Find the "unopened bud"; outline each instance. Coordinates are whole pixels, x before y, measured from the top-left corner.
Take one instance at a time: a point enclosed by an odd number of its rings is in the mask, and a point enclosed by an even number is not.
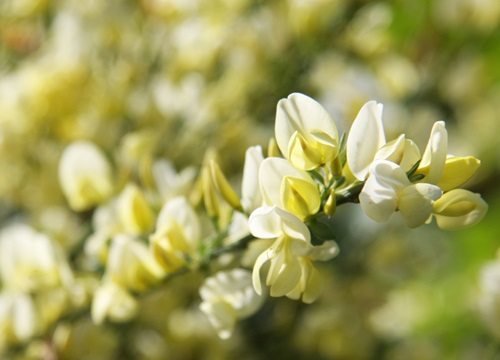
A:
[[[238,211],[242,211],[240,199],[236,193],[233,189],[224,175],[219,166],[214,160],[211,160],[209,165],[213,183],[220,194],[229,205],[234,209]]]

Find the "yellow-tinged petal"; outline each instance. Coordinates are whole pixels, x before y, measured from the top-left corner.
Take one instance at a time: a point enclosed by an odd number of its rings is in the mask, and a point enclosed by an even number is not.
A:
[[[215,189],[211,177],[209,168],[206,166],[204,166],[201,171],[201,180],[202,190],[204,205],[208,215],[213,218],[218,217],[220,213],[219,208],[219,203]]]
[[[262,196],[265,204],[277,206],[284,209],[282,194],[284,177],[288,177],[300,179],[310,183],[314,188],[316,185],[314,181],[307,172],[298,169],[292,166],[287,160],[280,158],[268,158],[261,162],[259,170],[259,183]],[[314,195],[315,198],[319,196],[319,190],[316,188],[317,195]]]
[[[331,216],[335,213],[336,207],[336,196],[334,191],[331,191],[331,192],[328,197],[323,208],[324,213],[329,216]]]
[[[220,194],[233,209],[240,211],[242,210],[241,202],[239,197],[231,186],[217,163],[212,159],[209,164],[212,177],[213,183]]]
[[[113,280],[117,284],[129,289],[136,291],[143,291],[163,277],[164,273],[162,268],[152,255],[146,245],[135,238],[129,235],[120,234],[115,236],[112,241],[107,262],[106,277]]]
[[[311,170],[316,168],[321,165],[321,154],[317,150],[313,143],[309,143],[302,134],[296,131],[292,136],[289,142],[288,152],[288,158],[290,161],[296,168],[304,170]]]
[[[460,186],[469,180],[476,172],[480,165],[480,160],[472,156],[466,156],[464,157],[451,157],[446,160],[444,167],[443,175],[437,184],[440,187],[445,191],[451,190]]]
[[[434,202],[433,210],[437,223],[440,228],[448,230],[457,229],[461,229],[478,223],[486,214],[488,207],[487,203],[479,195],[463,189],[454,189],[444,194],[441,198]]]
[[[437,184],[443,175],[444,168],[447,155],[447,142],[448,136],[444,121],[437,121],[433,125],[427,146],[422,157],[422,159],[417,172],[426,175],[424,179],[425,182],[433,184]]]
[[[289,142],[295,132],[298,132],[308,140],[313,132],[323,132],[336,142],[338,142],[338,132],[335,124],[326,111],[320,104],[313,99],[305,95],[298,93],[293,93],[286,98],[279,101],[277,106],[275,128],[275,134],[277,143],[283,155],[288,156],[290,147]]]
[[[144,195],[140,189],[135,185],[129,183],[120,196],[118,202],[118,215],[121,223],[127,233],[136,234],[144,233],[150,230],[154,223],[154,215],[146,200]]]
[[[298,260],[294,257],[290,257],[290,258],[281,263],[277,263],[276,265],[279,269],[276,276],[273,277],[271,281],[268,281],[268,285],[270,285],[270,295],[273,297],[278,297],[283,296],[292,291],[297,284],[300,280],[301,274],[301,268]],[[271,275],[271,269],[269,273]]]
[[[162,267],[167,273],[172,272],[178,269],[183,266],[186,262],[184,257],[182,253],[173,248],[168,238],[152,237],[150,240],[151,246],[150,244],[151,251],[155,259]]]
[[[302,170],[312,170],[318,167],[331,162],[337,155],[338,149],[337,140],[332,138],[327,134],[321,131],[313,131],[307,136],[297,131],[293,133],[293,134],[289,142],[288,153],[288,158],[295,167]]]
[[[310,263],[307,273],[306,278],[305,290],[302,297],[302,301],[307,304],[311,304],[321,295],[322,291],[322,280],[320,275],[317,269]]]
[[[282,157],[282,155],[275,138],[274,137],[269,139],[267,150],[267,157]]]
[[[285,209],[301,219],[304,219],[311,215],[315,214],[319,210],[321,202],[320,195],[317,186],[313,183],[297,178],[287,176],[282,180],[281,195],[281,201]]]
[[[261,276],[260,272],[262,267],[266,262],[270,260],[271,255],[269,249],[260,254],[257,258],[253,267],[252,276],[252,283],[255,290],[257,294],[262,295],[262,287]]]

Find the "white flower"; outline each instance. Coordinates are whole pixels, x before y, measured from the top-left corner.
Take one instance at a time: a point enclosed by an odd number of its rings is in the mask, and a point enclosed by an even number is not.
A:
[[[405,219],[409,227],[415,227],[421,225],[427,221],[431,215],[433,210],[433,201],[438,199],[442,194],[441,189],[435,185],[423,183],[412,184],[403,169],[398,165],[392,162],[385,160],[376,160],[370,168],[370,175],[366,181],[362,190],[359,196],[360,204],[363,210],[369,217],[378,222],[386,222],[395,211],[399,210]]]
[[[277,206],[290,212],[302,219],[316,213],[319,209],[321,201],[318,187],[307,172],[294,168],[287,160],[279,158],[267,158],[261,164],[259,171],[259,182],[262,196],[265,204]]]
[[[65,150],[61,158],[59,165],[59,179],[63,192],[67,199],[71,208],[78,211],[88,209],[101,203],[111,196],[113,191],[112,172],[110,165],[104,155],[94,144],[84,141],[77,141],[68,146]]]
[[[312,260],[326,261],[334,257],[337,253],[337,245],[332,241],[328,241],[319,247],[313,247],[310,242],[310,233],[306,225],[297,217],[277,207],[270,207],[266,206],[257,209],[250,215],[249,225],[252,235],[260,239],[276,239],[269,248],[259,255],[254,264],[252,280],[255,290],[261,295],[262,289],[260,274],[261,270],[265,263],[270,262],[270,266],[266,279],[266,285],[270,287],[270,295],[275,297],[286,296],[295,299],[302,297],[303,301],[307,303],[313,302],[319,294],[320,287],[318,274],[312,265]]]
[[[259,296],[254,290],[252,286],[252,277],[250,273],[242,269],[234,269],[230,271],[222,271],[206,279],[200,290],[200,294],[203,301],[200,305],[200,309],[205,313],[221,338],[226,339],[230,337],[233,331],[236,320],[247,317],[255,313],[260,307],[263,301],[263,297]]]
[[[278,146],[283,154],[296,168],[304,170],[310,170],[329,163],[337,156],[338,150],[338,132],[335,124],[326,111],[321,105],[311,98],[305,95],[298,93],[293,93],[286,98],[279,101],[277,107],[275,127],[275,135]]]

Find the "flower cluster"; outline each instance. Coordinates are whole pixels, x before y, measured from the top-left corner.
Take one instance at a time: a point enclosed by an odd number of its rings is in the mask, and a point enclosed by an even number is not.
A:
[[[334,121],[320,104],[306,95],[295,93],[278,102],[276,113],[275,138],[271,140],[266,158],[260,146],[251,147],[246,151],[240,197],[220,169],[216,154],[208,152],[197,179],[187,176],[186,181],[194,184],[191,191],[183,192],[184,186],[164,197],[163,182],[178,183],[182,177],[171,170],[166,171],[160,159],[152,165],[153,187],[143,189],[134,183],[125,183],[118,195],[112,196],[119,184],[111,176],[111,166],[105,156],[93,144],[80,142],[70,145],[61,158],[59,170],[61,184],[70,206],[76,211],[99,205],[94,215],[95,230],[85,245],[87,260],[105,266],[103,281],[95,293],[92,308],[92,316],[95,322],[128,320],[135,314],[137,306],[135,297],[169,276],[183,270],[204,267],[221,254],[255,239],[255,246],[249,246],[242,261],[252,268],[251,279],[244,270],[223,270],[214,277],[207,279],[201,290],[203,302],[201,307],[222,338],[230,337],[236,319],[248,316],[257,311],[261,303],[259,295],[266,293],[273,297],[284,296],[311,304],[321,293],[321,276],[315,264],[333,259],[339,251],[332,232],[317,236],[315,226],[316,221],[330,222],[338,207],[346,202],[359,203],[365,215],[378,222],[386,222],[394,212],[401,214],[409,227],[419,226],[436,218],[437,225],[444,229],[458,229],[477,223],[486,214],[487,206],[479,195],[457,187],[466,182],[478,168],[480,161],[471,156],[461,157],[447,154],[447,134],[444,122],[435,122],[423,155],[414,142],[403,134],[390,141],[386,140],[382,117],[382,105],[371,101],[362,106],[348,133],[340,137]]]
[[[435,122],[424,152],[403,134],[390,141],[386,140],[382,116],[382,105],[371,100],[362,106],[347,133],[340,136],[335,122],[320,104],[306,95],[294,93],[277,103],[275,137],[270,141],[266,157],[260,145],[247,148],[242,175],[240,196],[223,173],[216,154],[208,150],[199,172],[189,168],[179,173],[164,159],[155,159],[136,179],[132,176],[118,178],[114,169],[116,160],[108,157],[93,143],[80,140],[69,145],[59,160],[59,181],[68,204],[75,212],[92,214],[92,229],[82,240],[81,252],[74,255],[84,272],[103,272],[99,282],[86,282],[81,274],[73,273],[60,249],[45,236],[24,225],[17,225],[3,231],[0,237],[0,272],[3,288],[0,298],[0,324],[4,334],[0,346],[23,342],[43,331],[56,319],[65,313],[89,307],[94,324],[129,321],[139,313],[141,299],[172,277],[188,272],[214,272],[200,286],[201,303],[199,307],[222,339],[229,338],[235,330],[236,321],[253,315],[260,309],[266,296],[281,297],[312,303],[322,294],[322,275],[317,263],[332,260],[340,252],[331,225],[340,205],[347,203],[359,203],[366,216],[377,222],[386,222],[395,213],[402,215],[408,227],[416,227],[435,220],[441,229],[459,229],[478,223],[488,210],[480,195],[458,188],[472,177],[479,166],[479,160],[471,156],[455,156],[447,154],[447,132],[443,121]],[[53,310],[48,306],[42,311],[36,310],[55,299],[60,303]],[[327,225],[328,231],[318,231],[318,222]],[[26,248],[37,249],[27,253]]]

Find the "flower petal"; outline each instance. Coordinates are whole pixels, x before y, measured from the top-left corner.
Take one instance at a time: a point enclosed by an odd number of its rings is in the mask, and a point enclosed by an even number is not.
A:
[[[382,113],[383,105],[370,100],[362,107],[352,125],[347,140],[347,162],[352,173],[360,180],[364,180],[368,174],[369,167],[375,157],[376,152],[386,143],[382,121]]]
[[[244,210],[249,213],[258,207],[262,205],[262,198],[260,192],[258,180],[258,173],[260,165],[264,159],[261,146],[254,146],[247,149],[245,156],[245,160],[243,172],[242,185],[242,195],[241,202]]]
[[[455,229],[461,229],[478,223],[486,214],[488,207],[487,203],[479,195],[463,189],[455,189],[446,193],[439,199],[435,202],[433,208],[437,223],[440,228],[448,230]]]
[[[410,183],[403,170],[396,164],[386,160],[378,160],[370,167],[370,175],[364,185],[359,197],[361,207],[367,216],[378,222],[384,222],[388,220],[390,216],[394,213],[397,207],[397,192],[410,184]]]
[[[277,207],[271,206],[263,206],[253,211],[249,218],[248,223],[249,228],[251,234],[257,238],[264,239],[270,239],[277,238],[283,235],[282,225],[282,221],[280,216],[276,212]]]
[[[286,160],[281,158],[272,158],[266,158],[261,164],[259,170],[259,183],[263,200],[266,205],[274,205],[283,208],[283,205],[281,199],[281,190],[283,178],[287,176],[304,180],[314,184],[314,181],[312,180],[307,172],[296,169]]]
[[[335,124],[326,111],[317,101],[303,94],[297,93],[293,93],[286,98],[279,101],[277,107],[275,127],[275,135],[278,146],[284,155],[288,154],[289,144],[291,138],[294,132],[298,132],[306,136],[307,133],[311,133],[318,130],[324,132],[334,139],[338,139],[338,132]]]
[[[439,186],[445,191],[451,190],[460,186],[472,177],[480,166],[480,160],[472,156],[467,156],[465,157],[453,157],[447,158],[445,164],[444,168],[443,175],[437,184]]]
[[[443,175],[447,153],[447,132],[444,121],[436,121],[434,124],[425,150],[419,167],[418,171],[426,175],[425,181],[436,185]]]
[[[252,283],[255,290],[258,295],[262,295],[262,289],[261,276],[260,272],[262,267],[266,262],[270,260],[270,253],[269,249],[260,254],[257,258],[253,267],[252,276]]]
[[[443,194],[440,188],[434,185],[423,183],[419,183],[417,184],[413,184],[403,189],[399,194],[399,200],[398,207],[405,219],[408,227],[413,228],[424,224],[431,215],[433,209],[432,202],[437,199]]]
[[[279,268],[279,271],[277,275],[270,284],[270,295],[274,297],[278,297],[283,296],[292,291],[297,284],[300,280],[301,274],[301,268],[298,259],[294,257],[289,257],[286,262],[283,262]]]

